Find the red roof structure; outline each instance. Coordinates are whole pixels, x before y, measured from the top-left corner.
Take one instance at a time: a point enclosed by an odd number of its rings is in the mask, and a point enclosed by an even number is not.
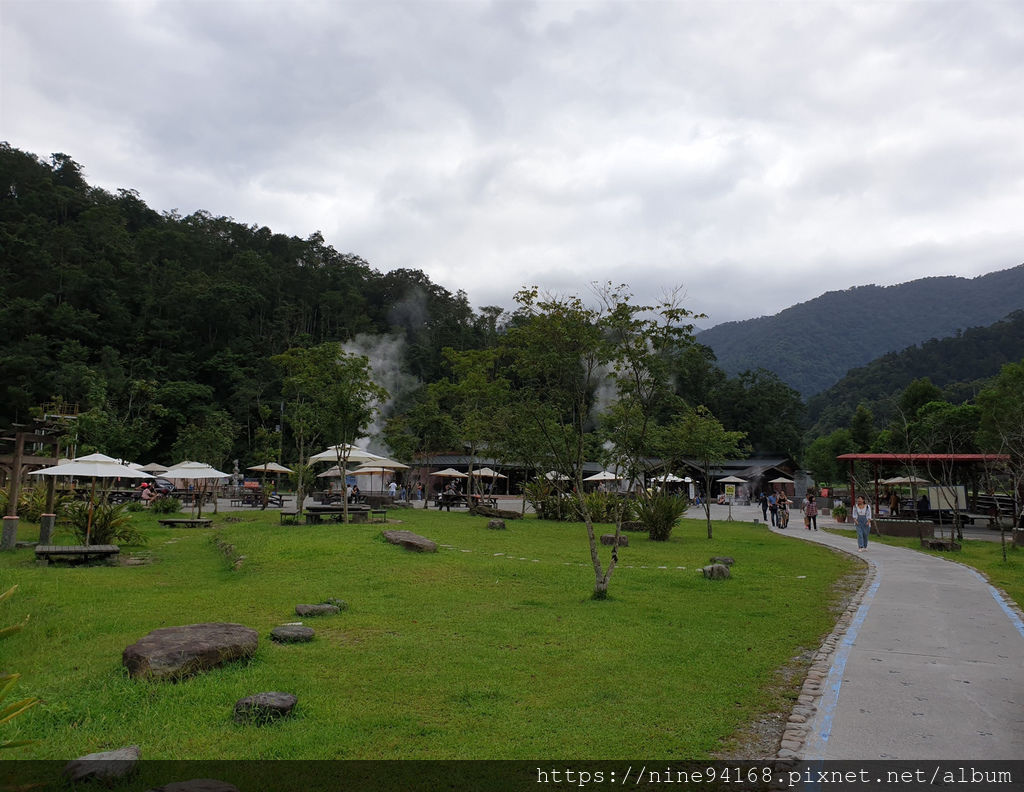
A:
[[[954,454],[932,453],[850,453],[837,456],[838,460],[879,462],[877,463],[905,464],[915,462],[944,462],[967,463],[1002,462],[1010,461],[1009,455],[1003,454]]]
[[[837,460],[849,461],[850,473],[849,485],[851,504],[855,499],[855,487],[853,471],[855,462],[872,462],[875,472],[875,501],[877,504],[879,491],[878,468],[887,465],[905,465],[917,463],[945,463],[953,466],[962,465],[1007,463],[1011,459],[1007,454],[984,454],[966,453],[962,454],[948,453],[849,453],[837,456]]]

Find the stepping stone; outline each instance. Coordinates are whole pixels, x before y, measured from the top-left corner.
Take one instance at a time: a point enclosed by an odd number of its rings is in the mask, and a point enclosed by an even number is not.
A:
[[[274,628],[271,632],[271,639],[279,643],[299,643],[311,641],[315,635],[315,631],[311,628],[305,626],[295,625],[282,625]]]
[[[257,648],[258,636],[257,631],[235,623],[204,623],[156,629],[124,650],[122,660],[133,678],[179,679],[220,666],[228,662],[252,656]]]
[[[88,779],[111,780],[123,778],[133,771],[140,757],[140,748],[136,745],[114,750],[88,754],[70,761],[65,766],[63,770],[64,775],[73,783]]]
[[[433,541],[407,530],[387,530],[382,532],[383,537],[390,543],[402,546],[407,549],[419,552],[437,552],[437,544]]]
[[[236,702],[234,713],[234,719],[236,723],[254,723],[258,725],[268,723],[291,714],[297,702],[297,697],[292,694],[277,692],[265,692],[243,698]]]
[[[171,783],[163,786],[148,790],[147,792],[240,792],[236,786],[216,779],[201,778],[185,781]]]
[[[319,604],[300,604],[295,606],[296,615],[303,616],[331,615],[339,613],[340,609],[337,605],[323,603]]]

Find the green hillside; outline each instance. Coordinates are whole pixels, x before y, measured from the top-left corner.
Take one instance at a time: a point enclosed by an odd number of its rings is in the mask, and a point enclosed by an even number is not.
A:
[[[852,369],[834,385],[807,401],[808,419],[812,425],[811,436],[819,436],[847,424],[859,403],[867,406],[881,424],[892,418],[892,400],[915,379],[927,378],[944,391],[955,404],[973,397],[983,381],[997,374],[1004,364],[1024,359],[1024,310],[1019,310],[1001,321],[986,327],[973,327],[946,339],[936,339],[879,357],[867,365]]]
[[[991,324],[1024,306],[1024,264],[971,279],[950,276],[927,278],[887,287],[870,285],[828,292],[817,298],[788,308],[773,316],[725,323],[699,333],[698,340],[713,349],[719,365],[730,375],[760,367],[776,372],[782,380],[806,397],[828,389],[850,369],[865,364],[885,354],[933,339],[950,337],[967,328]]]

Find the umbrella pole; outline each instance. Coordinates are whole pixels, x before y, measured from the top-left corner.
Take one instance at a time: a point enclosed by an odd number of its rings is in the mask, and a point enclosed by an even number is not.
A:
[[[89,507],[87,517],[87,527],[85,543],[86,547],[90,544],[91,530],[91,525],[93,517],[96,478],[95,475],[92,479],[92,483],[89,501]]]

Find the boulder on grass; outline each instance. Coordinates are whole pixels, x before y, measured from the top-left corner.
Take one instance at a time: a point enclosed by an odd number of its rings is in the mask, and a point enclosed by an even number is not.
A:
[[[433,541],[407,530],[387,530],[382,532],[383,537],[390,543],[398,545],[410,550],[420,552],[437,552],[437,544]]]
[[[615,534],[605,534],[600,536],[600,541],[602,545],[614,546],[616,542]],[[618,546],[629,546],[629,540],[628,536],[622,535],[620,534],[618,538]]]
[[[723,564],[730,567],[735,563],[733,557],[716,557],[718,556],[709,558],[709,563],[714,564]]]
[[[180,782],[175,782],[153,789],[147,791],[149,792],[239,792],[238,788],[231,784],[215,779],[199,778]]]
[[[234,719],[236,723],[254,723],[258,725],[268,723],[291,714],[297,702],[297,697],[293,694],[278,692],[265,692],[246,697],[236,702],[234,713]]]
[[[315,635],[315,631],[311,628],[300,625],[280,625],[271,631],[271,639],[278,643],[299,643],[311,641]]]
[[[134,745],[114,750],[88,754],[70,761],[65,765],[63,772],[67,779],[73,783],[89,779],[108,781],[122,778],[128,775],[135,769],[140,757],[140,749],[138,745]]]
[[[257,631],[235,623],[204,623],[156,629],[124,650],[122,660],[133,678],[179,679],[199,673],[232,661],[252,656],[257,649],[258,637]]]
[[[295,606],[295,614],[301,616],[307,616],[330,615],[340,613],[340,608],[336,605],[324,603],[318,604],[300,604]]]
[[[727,579],[731,577],[729,567],[723,564],[716,563],[701,567],[701,571],[705,578],[714,580],[723,579]]]
[[[504,520],[498,519],[490,519],[487,524],[487,528],[491,530],[506,530],[506,525]]]

